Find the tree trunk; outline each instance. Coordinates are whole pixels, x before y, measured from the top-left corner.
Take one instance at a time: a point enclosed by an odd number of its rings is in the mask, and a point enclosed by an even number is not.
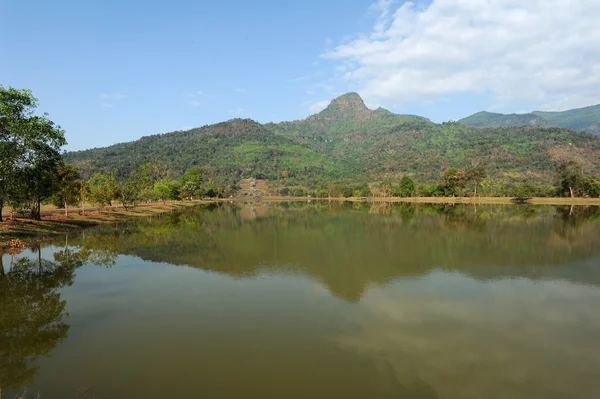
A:
[[[475,186],[474,193],[475,198],[477,195],[477,183]]]
[[[41,199],[38,197],[36,200],[36,207],[34,210],[34,219],[37,220],[41,220]]]
[[[0,253],[0,276],[4,276],[5,274],[5,272],[3,262],[3,254]],[[1,395],[1,390],[0,393]]]
[[[86,214],[85,213],[85,199],[83,199],[82,204],[82,215]]]
[[[66,201],[65,200],[64,206],[65,204],[65,216],[68,216],[68,205]]]
[[[0,223],[3,222],[2,215],[2,210],[4,205],[4,201],[2,200],[0,200]]]
[[[571,198],[574,198],[575,197],[573,189],[570,185],[569,188]]]

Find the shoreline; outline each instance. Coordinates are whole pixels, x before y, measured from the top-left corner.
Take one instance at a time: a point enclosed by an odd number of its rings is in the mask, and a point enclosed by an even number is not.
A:
[[[264,196],[262,197],[238,197],[219,199],[214,200],[220,202],[255,202],[259,201],[270,202],[303,201],[322,201],[355,202],[390,203],[420,203],[443,204],[501,204],[516,205],[517,198],[513,197],[403,197],[328,197],[324,198],[304,197],[278,196]],[[600,206],[600,198],[565,198],[543,197],[535,197],[518,204],[543,205],[570,205],[593,206]]]
[[[341,197],[321,198],[272,196],[261,197],[238,197],[189,201],[172,201],[165,203],[156,203],[128,208],[116,207],[86,211],[84,215],[80,214],[78,209],[73,209],[67,217],[60,211],[53,211],[44,215],[40,221],[22,218],[7,220],[0,224],[0,253],[4,252],[9,246],[9,241],[17,239],[22,241],[27,245],[38,243],[55,236],[103,224],[124,222],[138,218],[153,216],[202,204],[230,202],[236,203],[255,202],[269,202],[276,203],[296,201],[310,202],[315,201],[390,203],[452,204],[497,205],[515,205],[515,198],[501,197],[414,197],[407,198],[395,197],[372,197],[368,198],[354,197],[345,198]],[[600,198],[530,198],[523,204],[558,206],[556,205],[577,206],[600,206]]]
[[[172,201],[164,203],[156,203],[128,208],[114,207],[98,210],[86,211],[83,215],[74,207],[66,217],[62,212],[56,211],[42,215],[42,220],[35,220],[23,218],[7,219],[0,224],[0,255],[9,247],[8,243],[12,240],[21,240],[27,245],[38,243],[55,236],[105,224],[124,222],[144,217],[149,217],[199,205],[210,201],[198,200],[194,201]]]

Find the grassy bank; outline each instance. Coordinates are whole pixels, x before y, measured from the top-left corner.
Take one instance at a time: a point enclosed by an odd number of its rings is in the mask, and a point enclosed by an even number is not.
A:
[[[136,218],[156,215],[200,204],[202,201],[173,201],[165,203],[160,203],[130,208],[109,208],[102,210],[87,211],[83,214],[72,210],[67,217],[61,211],[45,215],[39,221],[21,218],[17,218],[13,220],[6,220],[0,224],[0,252],[7,247],[10,240],[18,239],[28,244],[36,242],[55,235],[64,234],[84,228],[102,224],[122,222]]]

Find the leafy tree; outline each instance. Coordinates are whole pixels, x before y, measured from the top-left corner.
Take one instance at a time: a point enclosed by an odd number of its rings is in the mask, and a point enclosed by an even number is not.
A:
[[[165,201],[169,199],[170,198],[171,188],[169,184],[169,181],[163,180],[156,182],[153,187],[153,198],[156,200],[161,201]]]
[[[371,197],[372,195],[372,193],[369,187],[367,186],[356,188],[353,194],[353,196],[358,197]]]
[[[61,161],[60,148],[66,144],[63,131],[48,118],[47,113],[40,116],[34,114],[37,105],[37,100],[30,91],[25,89],[21,90],[0,86],[0,192],[0,215],[4,204],[7,200],[18,206],[25,206],[31,208],[33,217],[40,219],[41,201],[51,196],[56,188],[56,174]]]
[[[129,206],[133,206],[140,201],[140,187],[136,183],[134,179],[129,178],[125,182],[121,183],[120,187],[121,195],[121,201],[125,209]]]
[[[85,205],[86,201],[90,198],[90,191],[88,183],[89,182],[83,181],[80,182],[79,193],[80,197],[82,206],[82,213],[85,213]]]
[[[466,170],[465,174],[466,180],[472,183],[474,188],[474,195],[477,196],[477,191],[479,186],[483,180],[487,178],[487,173],[484,167],[480,165],[476,165]]]
[[[169,192],[169,199],[173,200],[177,200],[181,199],[181,183],[177,180],[172,180],[168,182]]]
[[[306,196],[306,194],[305,190],[299,187],[298,188],[294,188],[292,191],[293,196],[300,197]]]
[[[596,198],[600,197],[600,181],[596,180],[592,178],[587,178],[584,183],[585,190],[590,197]]]
[[[90,198],[96,205],[102,206],[111,205],[113,200],[118,199],[120,195],[120,187],[116,180],[115,174],[96,173],[89,179],[88,184],[90,192]]]
[[[556,170],[555,183],[561,196],[568,195],[572,198],[579,196],[585,193],[584,185],[585,179],[581,165],[574,161],[570,160],[561,163]]]
[[[81,199],[81,191],[82,187],[80,179],[80,175],[77,169],[74,165],[63,163],[59,168],[57,174],[57,183],[58,189],[54,197],[54,202],[59,205],[65,208],[65,215],[68,215],[68,205],[74,206],[78,205]]]
[[[203,179],[203,171],[201,167],[196,166],[188,169],[180,179],[181,185],[181,189],[182,195],[186,198],[191,199],[198,194],[202,187]]]
[[[448,193],[452,194],[453,197],[457,195],[458,191],[465,188],[467,181],[467,177],[465,173],[462,169],[458,169],[454,167],[446,169],[442,176],[444,180],[444,185]]]
[[[414,181],[409,177],[408,176],[404,176],[401,180],[398,187],[398,191],[401,197],[410,197],[415,195],[416,189],[416,185]]]

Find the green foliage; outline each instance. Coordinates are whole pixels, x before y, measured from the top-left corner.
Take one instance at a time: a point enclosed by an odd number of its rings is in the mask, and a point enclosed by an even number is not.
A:
[[[472,184],[474,188],[474,194],[477,195],[477,190],[482,181],[487,178],[487,172],[482,165],[476,165],[466,170],[465,174],[466,180]]]
[[[587,194],[591,197],[596,198],[600,197],[600,181],[587,177],[584,182],[584,188]]]
[[[468,181],[467,174],[462,169],[458,169],[453,167],[447,169],[442,175],[444,182],[443,184],[446,192],[453,196],[459,195],[465,187]]]
[[[115,145],[110,147],[66,154],[66,159],[77,164],[85,176],[98,172],[116,170],[118,179],[123,181],[147,159],[168,165],[175,177],[180,177],[191,167],[202,167],[202,178],[229,193],[240,179],[253,177],[279,182],[287,188],[303,187],[330,193],[329,184],[337,183],[355,190],[351,182],[398,181],[406,175],[424,185],[440,184],[440,172],[453,166],[466,174],[459,184],[443,185],[444,193],[437,186],[428,191],[436,195],[461,195],[504,191],[497,188],[525,182],[540,184],[552,184],[558,156],[577,159],[589,166],[591,176],[597,179],[600,175],[600,138],[555,127],[503,127],[479,129],[470,128],[458,123],[435,124],[424,118],[410,115],[397,115],[379,110],[368,110],[358,95],[350,93],[335,100],[323,111],[304,120],[261,125],[253,121],[238,119],[187,131],[145,137],[135,142]],[[183,197],[205,195],[207,183],[185,187],[181,179]],[[375,194],[380,196],[380,190],[374,186]]]
[[[398,187],[396,191],[397,195],[397,196],[404,197],[411,197],[415,195],[416,191],[416,185],[414,181],[409,177],[408,176],[404,176],[401,180]]]
[[[582,195],[585,191],[584,185],[585,179],[581,165],[574,161],[567,161],[561,163],[558,167],[556,173],[556,183],[560,195],[573,197]]]
[[[96,173],[88,180],[88,184],[90,193],[89,196],[93,203],[102,206],[111,205],[112,201],[120,198],[121,190],[114,173]]]
[[[537,111],[527,114],[511,114],[509,115],[485,112],[480,112],[460,120],[459,122],[468,126],[477,127],[504,127],[527,126],[550,126],[566,128],[591,133],[596,135],[600,135],[600,105],[593,106],[559,112],[545,112]]]
[[[189,169],[183,175],[180,180],[181,188],[181,193],[183,197],[191,199],[195,196],[200,197],[204,194],[204,190],[202,189],[203,177],[203,171],[201,167],[196,166]]]
[[[29,208],[33,217],[40,218],[41,202],[53,195],[57,188],[57,176],[58,170],[62,163],[60,149],[66,143],[63,130],[48,118],[47,113],[40,116],[34,114],[37,104],[37,100],[29,90],[18,90],[11,87],[5,88],[0,85],[0,216],[3,205],[7,202],[18,208]]]
[[[170,181],[166,180],[162,180],[155,183],[153,187],[153,199],[156,201],[165,201],[171,199],[171,195],[172,191]]]
[[[53,198],[53,203],[60,208],[65,208],[65,212],[68,212],[68,206],[75,206],[79,204],[81,197],[82,184],[80,180],[80,175],[77,169],[74,165],[67,164],[63,164],[58,168],[57,179],[57,184],[58,188]]]

